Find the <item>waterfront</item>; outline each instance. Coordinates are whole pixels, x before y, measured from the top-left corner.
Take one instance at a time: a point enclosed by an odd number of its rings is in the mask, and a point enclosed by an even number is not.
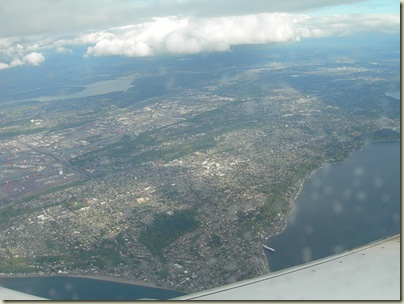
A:
[[[375,240],[400,233],[400,142],[379,142],[369,144],[361,150],[352,154],[345,162],[333,165],[328,165],[320,169],[305,181],[299,194],[295,201],[295,208],[288,217],[288,224],[286,229],[280,234],[268,240],[267,245],[276,249],[276,254],[270,254],[266,253],[271,271],[275,271],[290,267],[351,249]]]

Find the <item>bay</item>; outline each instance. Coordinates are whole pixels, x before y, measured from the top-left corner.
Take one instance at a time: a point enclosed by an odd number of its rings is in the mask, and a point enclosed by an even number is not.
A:
[[[183,293],[177,291],[130,284],[112,281],[77,277],[58,276],[52,277],[36,277],[0,278],[0,286],[52,300],[125,300],[152,299],[163,300],[181,296]]]
[[[298,196],[295,201],[295,208],[288,217],[287,228],[279,235],[268,239],[267,245],[276,249],[276,254],[266,252],[269,265],[272,272],[304,263],[355,248],[373,241],[400,233],[400,142],[378,142],[369,144],[359,151],[352,154],[345,162],[323,167],[305,181]]]

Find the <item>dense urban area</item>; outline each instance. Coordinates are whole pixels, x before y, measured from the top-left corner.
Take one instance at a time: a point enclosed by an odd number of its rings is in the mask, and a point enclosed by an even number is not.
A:
[[[261,275],[270,271],[262,246],[267,238],[281,233],[287,224],[286,217],[293,208],[293,201],[306,177],[325,164],[340,162],[372,140],[399,140],[400,116],[400,102],[384,93],[399,83],[399,59],[397,55],[356,61],[349,57],[335,56],[322,63],[317,61],[292,62],[283,60],[225,66],[195,70],[182,65],[164,71],[127,73],[125,77],[131,77],[133,85],[125,91],[71,99],[42,102],[24,101],[9,104],[0,113],[0,274],[5,275],[100,275],[138,281],[187,292],[193,292]]]

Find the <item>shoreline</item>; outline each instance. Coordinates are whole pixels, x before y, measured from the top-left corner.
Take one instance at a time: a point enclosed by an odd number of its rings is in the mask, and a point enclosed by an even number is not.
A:
[[[290,198],[289,197],[289,202],[290,206],[293,206],[290,211],[287,215],[288,216],[294,211],[295,207],[296,207],[295,202],[301,191],[306,180],[307,180],[317,173],[319,171],[327,166],[331,166],[338,165],[345,163],[352,155],[354,153],[362,150],[366,147],[371,144],[380,143],[387,143],[391,142],[392,143],[396,142],[400,143],[400,140],[381,140],[377,141],[373,141],[365,143],[363,146],[356,150],[351,151],[347,157],[344,160],[336,162],[328,162],[313,170],[306,176],[302,178],[302,180],[295,184],[299,185],[298,189],[295,195],[292,194]]]
[[[296,201],[300,194],[305,182],[314,175],[327,166],[339,165],[345,163],[351,157],[353,153],[360,151],[369,146],[369,144],[384,143],[396,143],[400,144],[400,140],[385,140],[383,141],[375,141],[366,143],[357,149],[353,149],[346,158],[338,162],[326,162],[309,172],[296,183],[293,186],[294,188],[292,193],[285,200],[288,204],[289,209],[279,221],[280,225],[278,231],[274,229],[274,235],[268,228],[263,230],[263,232],[269,232],[266,237],[260,238],[260,245],[259,249],[262,250],[262,245],[266,243],[269,239],[282,233],[288,227],[288,217],[296,209]],[[0,278],[24,278],[47,277],[67,277],[75,278],[73,277],[101,280],[111,282],[115,282],[137,286],[141,286],[173,291],[182,292],[177,290],[159,286],[153,282],[149,282],[118,276],[110,276],[103,274],[73,274],[67,273],[55,274],[28,274],[17,275],[19,274],[0,274]],[[261,268],[265,273],[262,274],[272,273],[269,262],[268,255],[264,253],[262,264],[263,268]]]
[[[135,280],[127,278],[119,277],[104,275],[100,275],[74,274],[20,274],[22,275],[14,274],[8,275],[4,274],[0,274],[0,279],[15,278],[33,278],[58,277],[79,278],[104,281],[108,282],[112,282],[126,284],[136,286],[147,287],[165,290],[170,291],[180,292],[185,294],[185,292],[177,290],[159,286],[154,283],[150,282],[146,282],[138,280]]]
[[[303,177],[301,181],[297,182],[296,185],[299,185],[296,192],[288,198],[288,203],[291,210],[284,216],[286,217],[284,226],[279,233],[272,235],[271,234],[267,237],[261,246],[266,245],[266,242],[271,238],[280,235],[287,227],[287,219],[291,213],[295,210],[296,206],[296,201],[301,191],[306,180],[307,180],[313,176],[319,171],[327,166],[339,165],[344,163],[351,157],[353,153],[360,151],[371,144],[380,143],[396,143],[394,142],[400,143],[400,140],[380,140],[376,141],[366,142],[363,146],[356,150],[351,151],[347,157],[343,160],[338,162],[327,162],[312,171],[304,177]],[[267,266],[270,274],[271,273],[270,264],[269,265],[268,255],[263,251]]]

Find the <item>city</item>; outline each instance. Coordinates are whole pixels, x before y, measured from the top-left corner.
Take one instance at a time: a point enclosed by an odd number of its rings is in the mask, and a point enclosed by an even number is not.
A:
[[[142,93],[133,88],[126,91],[62,101],[42,102],[27,104],[1,112],[0,137],[0,228],[0,271],[2,275],[51,275],[56,274],[117,277],[186,292],[202,290],[268,273],[270,269],[262,248],[266,239],[280,233],[287,225],[286,218],[305,178],[325,164],[340,162],[371,141],[399,139],[400,117],[400,101],[385,95],[387,83],[398,83],[399,77],[393,68],[400,62],[380,59],[376,70],[370,68],[371,63],[348,63],[336,57],[334,66],[277,62],[209,71],[209,75],[228,75],[209,78],[199,74],[192,83],[193,71],[187,70],[177,73],[176,83],[163,96],[156,94],[132,101]],[[158,227],[165,227],[176,239],[161,241],[156,235],[163,233]],[[174,216],[185,223],[181,228],[170,225]]]

